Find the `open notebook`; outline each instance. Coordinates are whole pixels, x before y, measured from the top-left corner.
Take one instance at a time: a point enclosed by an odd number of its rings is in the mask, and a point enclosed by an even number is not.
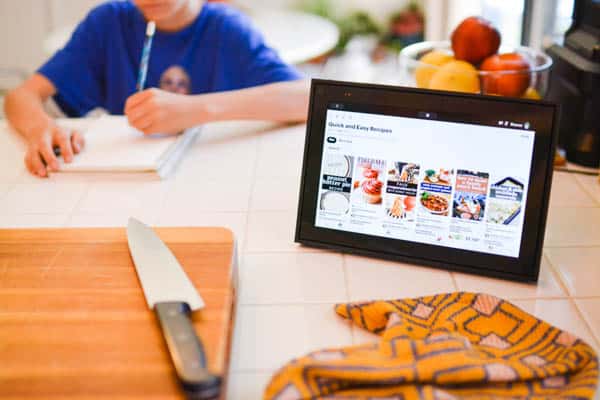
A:
[[[137,172],[154,173],[161,177],[168,175],[181,159],[185,151],[194,141],[201,127],[190,128],[178,136],[168,135],[155,135],[147,136],[129,125],[125,116],[103,116],[97,119],[91,120],[82,132],[85,138],[86,144],[84,149],[80,154],[76,155],[72,163],[61,163],[60,172]],[[68,120],[61,120],[59,124],[75,128]]]

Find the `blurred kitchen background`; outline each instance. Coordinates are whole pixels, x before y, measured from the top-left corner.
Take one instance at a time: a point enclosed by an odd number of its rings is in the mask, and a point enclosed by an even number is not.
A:
[[[492,21],[502,33],[503,43],[511,46],[523,44],[538,48],[562,41],[564,32],[570,26],[574,0],[295,0],[232,0],[231,4],[242,9],[253,17],[271,44],[279,50],[283,58],[298,65],[308,76],[379,83],[401,84],[397,53],[405,45],[424,40],[447,40],[454,27],[464,18],[471,15],[480,15]],[[51,54],[63,45],[76,24],[91,9],[103,0],[0,0],[0,96],[26,78]]]

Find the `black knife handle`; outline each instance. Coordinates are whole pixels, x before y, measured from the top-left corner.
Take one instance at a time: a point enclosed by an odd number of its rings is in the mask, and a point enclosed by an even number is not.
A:
[[[188,304],[184,302],[160,302],[155,304],[154,309],[159,321],[173,363],[180,382],[188,398],[196,400],[214,399],[220,395],[221,378],[210,373],[207,368],[206,358],[202,342],[196,334],[190,318],[191,310]]]

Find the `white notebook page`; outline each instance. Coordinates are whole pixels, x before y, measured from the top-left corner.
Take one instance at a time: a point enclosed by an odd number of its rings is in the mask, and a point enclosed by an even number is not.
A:
[[[91,122],[83,133],[86,143],[82,152],[74,157],[73,162],[68,164],[64,163],[60,166],[61,171],[91,171],[95,172],[110,171],[157,171],[161,163],[161,157],[180,140],[180,136],[155,135],[147,136],[133,128],[128,123],[126,117],[120,116],[103,116]]]

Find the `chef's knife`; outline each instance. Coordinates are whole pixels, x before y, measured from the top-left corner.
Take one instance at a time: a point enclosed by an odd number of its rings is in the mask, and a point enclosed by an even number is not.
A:
[[[188,398],[201,400],[217,398],[220,392],[221,378],[208,372],[203,345],[194,330],[190,317],[191,311],[204,308],[204,302],[173,254],[152,229],[134,218],[130,218],[127,229],[127,235],[130,252],[149,308],[154,309],[159,322],[179,380]]]

